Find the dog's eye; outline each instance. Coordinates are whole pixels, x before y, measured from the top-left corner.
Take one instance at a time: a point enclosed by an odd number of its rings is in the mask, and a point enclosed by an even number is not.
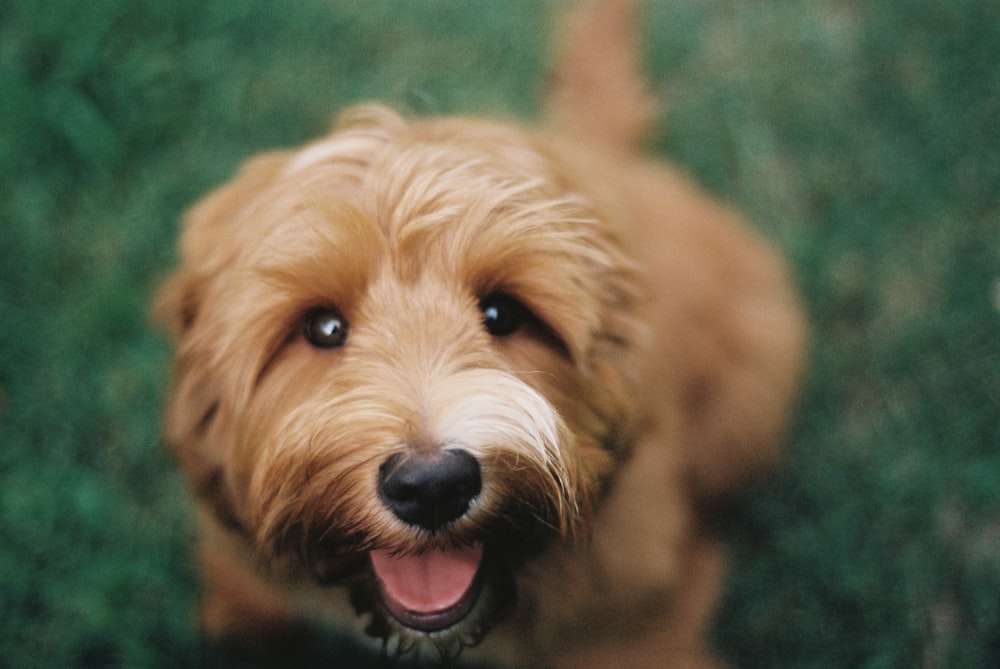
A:
[[[348,323],[338,310],[331,308],[319,308],[311,311],[305,316],[304,332],[306,339],[313,345],[320,348],[333,348],[341,346],[345,343],[348,332]]]
[[[526,307],[514,298],[503,294],[494,294],[482,300],[480,306],[483,316],[484,327],[490,334],[496,337],[501,337],[509,335],[520,329],[527,319],[528,313]]]

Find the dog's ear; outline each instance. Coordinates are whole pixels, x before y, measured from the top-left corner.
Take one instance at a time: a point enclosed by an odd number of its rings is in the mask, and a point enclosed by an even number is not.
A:
[[[222,446],[216,424],[219,419],[221,384],[213,367],[211,324],[202,313],[203,302],[211,295],[212,288],[233,265],[240,250],[241,230],[248,225],[246,214],[259,196],[280,174],[287,160],[287,154],[271,153],[255,158],[245,166],[237,177],[201,200],[186,214],[180,245],[181,265],[162,285],[155,298],[152,316],[169,331],[177,349],[174,360],[172,385],[165,415],[164,436],[170,448],[191,477],[197,492],[227,525],[232,526],[236,523],[226,486],[225,475],[220,456]]]
[[[166,279],[156,292],[152,308],[152,318],[155,323],[164,326],[175,341],[180,339],[190,328],[193,323],[200,308],[200,301],[197,289],[198,282],[192,280],[191,273],[179,270]]]

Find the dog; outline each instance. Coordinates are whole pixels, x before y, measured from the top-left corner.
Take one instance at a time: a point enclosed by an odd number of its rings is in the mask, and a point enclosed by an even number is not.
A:
[[[197,499],[198,559],[204,579],[199,625],[208,637],[266,644],[292,632],[303,621],[328,621],[393,656],[438,661],[485,659],[513,667],[718,667],[703,637],[721,588],[725,559],[702,513],[769,466],[780,448],[803,367],[807,330],[788,266],[741,218],[670,167],[641,153],[656,112],[638,64],[634,9],[627,1],[604,0],[575,9],[565,18],[541,121],[536,128],[468,117],[411,119],[380,105],[363,105],[344,110],[331,134],[299,149],[268,153],[251,160],[234,179],[197,203],[187,215],[180,243],[181,263],[158,292],[156,311],[169,327],[176,348],[163,432]]]

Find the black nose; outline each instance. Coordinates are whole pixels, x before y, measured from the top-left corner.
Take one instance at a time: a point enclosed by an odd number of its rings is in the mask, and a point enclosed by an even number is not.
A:
[[[481,492],[481,475],[478,463],[472,455],[462,450],[446,450],[430,454],[398,453],[389,458],[380,466],[378,489],[384,503],[399,518],[409,524],[421,527],[433,532],[466,513],[472,500]]]

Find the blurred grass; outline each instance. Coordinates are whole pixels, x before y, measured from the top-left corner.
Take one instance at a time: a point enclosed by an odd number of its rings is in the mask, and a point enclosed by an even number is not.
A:
[[[989,667],[1000,655],[1000,143],[1000,5],[972,0],[762,1],[655,2],[648,15],[650,71],[671,112],[657,146],[752,216],[785,249],[797,269],[816,332],[813,365],[787,460],[774,479],[735,509],[722,528],[733,547],[732,575],[715,634],[719,650],[742,667]],[[502,3],[302,0],[298,2],[6,0],[0,7],[0,444],[0,667],[228,666],[233,660],[202,649],[190,621],[198,581],[188,561],[188,509],[178,475],[159,445],[157,424],[168,353],[144,316],[152,288],[173,261],[178,217],[183,208],[261,148],[297,143],[325,130],[339,105],[375,97],[419,113],[472,112],[531,115],[547,49],[546,5],[526,0]],[[296,659],[307,665],[342,657],[342,667],[371,664],[354,646],[319,639]]]

